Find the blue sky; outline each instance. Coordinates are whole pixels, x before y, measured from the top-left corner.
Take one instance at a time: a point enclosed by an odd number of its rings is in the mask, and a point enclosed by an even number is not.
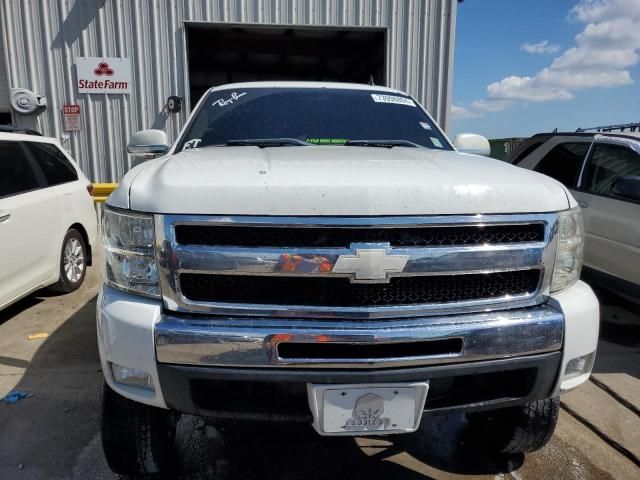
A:
[[[466,0],[458,5],[452,115],[448,131],[453,135],[462,132],[480,133],[490,138],[524,136],[555,129],[572,131],[577,128],[617,123],[640,122],[640,0]]]

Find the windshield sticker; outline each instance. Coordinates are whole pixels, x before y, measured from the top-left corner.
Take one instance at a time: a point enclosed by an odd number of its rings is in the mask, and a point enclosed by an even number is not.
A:
[[[244,92],[238,93],[233,91],[228,99],[221,98],[216,100],[212,103],[212,106],[219,105],[217,106],[223,107],[234,103],[242,97],[246,95],[247,93],[248,92]]]
[[[187,141],[183,146],[182,151],[198,148],[198,147],[202,140],[200,139],[194,139]]]
[[[432,128],[428,123],[424,122],[420,122],[418,123],[422,126],[421,127],[427,130],[431,130]]]
[[[414,101],[408,98],[398,96],[379,94],[371,94],[372,98],[373,98],[374,102],[381,103],[387,103],[403,105],[409,106],[416,107],[416,105]]]
[[[349,139],[333,138],[307,138],[305,141],[308,143],[314,144],[335,145],[345,145],[348,140]]]
[[[443,148],[443,145],[439,139],[435,137],[430,137],[431,141],[435,147],[439,148]]]

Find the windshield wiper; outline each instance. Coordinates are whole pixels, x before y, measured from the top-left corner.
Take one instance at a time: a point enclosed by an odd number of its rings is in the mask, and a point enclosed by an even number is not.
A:
[[[224,144],[227,146],[256,146],[260,148],[283,146],[310,146],[311,144],[295,138],[265,138],[263,139],[238,139],[230,140]]]
[[[399,139],[392,139],[388,140],[350,140],[345,143],[346,146],[355,146],[374,147],[391,148],[395,146],[402,146],[416,148],[421,148],[421,145],[407,140]]]

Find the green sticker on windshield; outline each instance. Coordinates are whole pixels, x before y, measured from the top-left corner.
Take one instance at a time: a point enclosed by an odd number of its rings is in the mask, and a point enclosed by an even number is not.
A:
[[[330,145],[344,145],[348,140],[349,139],[333,138],[307,138],[305,141],[309,143],[315,144]]]

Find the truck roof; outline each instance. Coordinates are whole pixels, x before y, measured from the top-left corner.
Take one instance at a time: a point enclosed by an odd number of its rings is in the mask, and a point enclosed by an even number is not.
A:
[[[41,133],[33,129],[25,128],[18,127],[12,124],[2,124],[0,127],[0,132],[5,133],[14,133],[19,134],[32,135],[41,136]]]
[[[354,90],[383,91],[404,95],[408,94],[400,90],[394,89],[387,87],[374,85],[354,83],[326,82],[296,81],[257,81],[255,82],[248,82],[234,83],[216,86],[209,89],[208,92],[224,89],[259,88],[318,88],[347,89]]]
[[[59,141],[55,138],[51,137],[46,137],[39,134],[35,134],[17,133],[7,132],[0,130],[0,140],[9,141],[23,141],[43,143],[50,143],[60,145]]]

